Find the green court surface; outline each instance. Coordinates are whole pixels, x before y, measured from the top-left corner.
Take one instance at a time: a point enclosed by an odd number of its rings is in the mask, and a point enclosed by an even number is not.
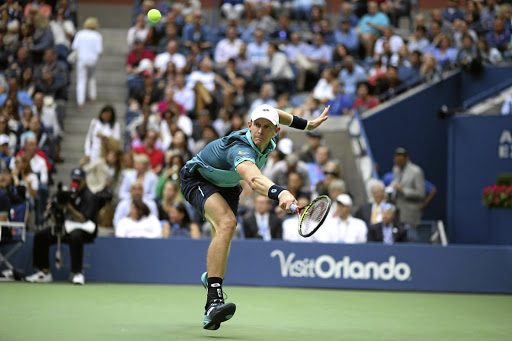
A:
[[[202,320],[205,292],[202,286],[107,284],[88,283],[84,286],[73,286],[67,283],[45,284],[16,283],[0,283],[0,341],[80,340],[107,341],[212,340],[405,340],[512,340],[512,296],[362,291],[277,288],[225,287],[229,295],[228,300],[237,304],[237,313],[217,331],[202,330]]]

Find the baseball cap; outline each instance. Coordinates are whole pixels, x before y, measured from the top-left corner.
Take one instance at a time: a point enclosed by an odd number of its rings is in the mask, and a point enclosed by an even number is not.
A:
[[[72,170],[71,175],[71,179],[74,180],[81,180],[85,179],[85,175],[86,177],[84,170],[81,168],[76,168]]]
[[[0,145],[7,144],[8,144],[10,140],[8,136],[4,134],[0,135]]]
[[[255,109],[254,110],[251,115],[251,121],[254,121],[260,118],[264,118],[268,120],[273,124],[277,126],[279,126],[279,116],[277,110],[273,107],[267,104],[264,104],[259,106]]]
[[[402,147],[398,147],[395,151],[395,155],[403,155],[407,156],[408,155],[408,151],[404,148]]]
[[[293,142],[291,139],[287,138],[282,138],[284,139],[279,140],[277,149],[283,153],[283,154],[288,155],[292,153],[293,149]]]
[[[349,195],[345,194],[340,194],[342,195],[337,196],[336,201],[340,203],[345,206],[352,206],[352,200]]]

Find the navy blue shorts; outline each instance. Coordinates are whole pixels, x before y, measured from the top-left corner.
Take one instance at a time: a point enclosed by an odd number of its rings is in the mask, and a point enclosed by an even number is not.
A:
[[[180,171],[181,187],[181,191],[184,197],[200,214],[204,219],[204,206],[207,199],[215,193],[219,193],[226,201],[236,217],[238,209],[240,195],[242,191],[242,187],[238,185],[234,187],[220,187],[215,185],[203,178],[199,172],[190,173],[186,167],[183,167]]]

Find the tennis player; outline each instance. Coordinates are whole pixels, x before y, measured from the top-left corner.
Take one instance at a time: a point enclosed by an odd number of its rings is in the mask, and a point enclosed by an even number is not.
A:
[[[324,110],[322,114],[313,120],[308,121],[265,104],[257,107],[252,113],[247,128],[211,142],[180,170],[181,190],[186,200],[199,211],[202,216],[212,224],[212,237],[207,256],[207,272],[202,275],[203,284],[207,289],[207,298],[203,323],[203,329],[214,330],[220,328],[220,323],[228,320],[234,315],[236,308],[234,303],[225,303],[223,298],[222,283],[224,278],[231,241],[237,225],[236,217],[241,191],[240,181],[245,180],[254,191],[279,202],[280,209],[290,211],[290,204],[297,204],[296,198],[284,188],[275,184],[261,173],[260,169],[264,166],[270,153],[277,147],[281,124],[302,130],[312,130],[316,128],[328,118],[329,106]]]

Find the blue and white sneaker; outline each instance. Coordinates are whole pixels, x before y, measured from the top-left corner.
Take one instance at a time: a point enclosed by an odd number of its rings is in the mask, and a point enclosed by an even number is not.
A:
[[[224,303],[224,301],[220,299],[214,299],[207,308],[204,315],[203,324],[203,329],[212,330],[217,330],[220,326],[221,323],[226,321],[232,318],[235,313],[236,309],[236,305],[233,303]]]

